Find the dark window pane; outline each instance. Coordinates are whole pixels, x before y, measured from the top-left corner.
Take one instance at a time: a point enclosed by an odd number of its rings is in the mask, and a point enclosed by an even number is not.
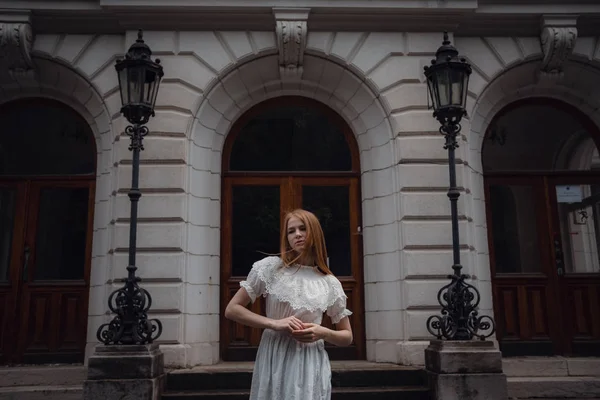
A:
[[[41,190],[35,248],[35,267],[34,280],[64,280],[83,279],[85,266],[85,256],[87,232],[88,204],[89,192],[87,188],[50,188]]]
[[[29,100],[10,103],[0,109],[0,175],[57,175],[94,174],[96,153],[93,134],[85,120],[72,110],[57,102],[51,101],[33,101]]]
[[[534,273],[541,272],[541,266],[536,218],[536,211],[533,187],[528,186],[506,185],[491,185],[490,190],[490,201],[492,224],[493,247],[496,273]]]
[[[318,217],[324,231],[329,260],[329,267],[336,276],[352,276],[351,263],[349,195],[349,190],[348,186],[303,186],[302,192],[303,204],[303,208],[312,212]]]
[[[250,270],[253,263],[263,258],[268,254],[279,254],[280,224],[280,193],[279,186],[234,186],[232,193],[232,276],[246,276]]]
[[[494,120],[487,130],[482,151],[482,160],[484,172],[547,170],[590,170],[593,166],[592,150],[597,150],[591,134],[578,117],[563,109],[554,105],[534,104],[527,104],[510,110],[502,114]]]
[[[343,133],[338,126],[333,123],[329,117],[312,108],[304,107],[280,107],[263,113],[249,121],[242,130],[236,140],[232,149],[230,167],[231,171],[352,171],[351,154]]]
[[[15,207],[15,192],[13,189],[1,188],[0,191],[0,281],[4,281],[8,280],[9,271],[11,259],[12,242],[13,234]]]
[[[563,253],[564,268],[566,273],[600,273],[600,230],[600,185],[594,184],[580,184],[576,183],[571,185],[565,184],[558,185],[555,189],[557,193],[557,209],[560,226],[561,241]],[[568,196],[569,192],[576,196]]]

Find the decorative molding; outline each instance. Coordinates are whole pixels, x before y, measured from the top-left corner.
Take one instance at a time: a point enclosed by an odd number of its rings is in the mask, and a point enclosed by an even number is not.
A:
[[[541,68],[542,73],[554,76],[561,76],[564,64],[572,54],[576,43],[578,34],[577,27],[577,20],[578,16],[570,15],[544,15],[542,18],[542,31],[540,37],[541,44],[544,55]]]
[[[276,24],[276,33],[279,55],[280,76],[282,80],[297,80],[301,78],[303,71],[303,58],[307,40],[307,22],[310,10],[306,8],[273,8]]]
[[[28,12],[17,12],[13,13],[0,15],[0,64],[11,72],[26,72],[33,69],[34,65],[31,57],[31,53],[33,45],[33,33],[30,21],[30,16]]]

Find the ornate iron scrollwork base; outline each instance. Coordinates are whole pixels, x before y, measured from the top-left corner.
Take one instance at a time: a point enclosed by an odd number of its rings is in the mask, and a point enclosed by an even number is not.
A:
[[[442,308],[441,315],[434,315],[429,317],[427,321],[427,328],[430,333],[440,339],[444,338],[451,340],[470,340],[474,337],[484,340],[495,333],[495,323],[493,319],[486,315],[479,316],[477,309],[480,302],[480,295],[478,290],[472,285],[464,281],[470,277],[464,274],[453,274],[448,277],[452,281],[440,289],[438,293],[438,301]],[[461,270],[454,265],[455,270]]]
[[[162,323],[157,319],[148,319],[147,312],[150,308],[152,303],[152,299],[148,291],[138,286],[138,282],[141,278],[127,279],[123,287],[112,292],[109,298],[109,307],[112,312],[116,314],[112,321],[101,325],[97,332],[97,339],[101,342],[107,345],[112,344],[144,344],[151,343],[162,334]]]

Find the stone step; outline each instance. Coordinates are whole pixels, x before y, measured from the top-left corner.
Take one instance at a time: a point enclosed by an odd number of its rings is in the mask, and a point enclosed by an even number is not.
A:
[[[395,400],[399,399],[406,400],[429,400],[429,392],[427,388],[421,387],[401,387],[363,387],[359,388],[355,387],[333,388],[331,400]],[[170,392],[163,394],[162,399],[165,400],[247,400],[250,394],[249,390],[233,389],[223,389],[219,390],[195,391]]]
[[[87,368],[82,365],[46,365],[42,366],[3,367],[0,367],[0,388],[23,386],[66,386],[81,385],[87,376]]]
[[[503,372],[509,377],[524,377],[528,376],[533,377],[574,376],[572,377],[583,376],[591,376],[600,377],[600,358],[594,357],[579,358],[563,357],[512,357],[503,359]]]
[[[424,371],[420,369],[407,367],[355,370],[332,370],[332,387],[401,386],[426,386],[426,376]],[[182,391],[232,389],[246,389],[250,388],[252,377],[252,371],[208,372],[198,372],[191,370],[172,372],[167,375],[166,391]]]
[[[566,399],[587,399],[600,397],[600,377],[507,377],[509,398],[526,399],[538,398],[545,399],[557,398]]]
[[[81,400],[83,395],[82,385],[64,386],[66,385],[58,386],[59,385],[45,386],[37,385],[35,386],[24,386],[0,387],[0,400]]]
[[[429,396],[426,373],[423,369],[382,363],[375,363],[363,361],[335,361],[331,363],[332,369],[332,400],[361,400],[365,399],[374,400],[400,399],[407,400],[427,400]],[[166,391],[161,398],[165,400],[191,400],[195,399],[208,400],[214,399],[227,400],[248,399],[252,377],[253,363],[242,363],[226,362],[212,366],[195,367],[190,369],[170,371],[167,375]]]

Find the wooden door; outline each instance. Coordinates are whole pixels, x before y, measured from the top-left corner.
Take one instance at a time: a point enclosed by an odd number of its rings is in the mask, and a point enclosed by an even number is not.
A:
[[[562,328],[561,354],[581,356],[600,356],[600,175],[563,175],[547,178],[547,184],[550,206],[552,240],[556,278],[558,282],[558,300],[561,307],[560,324]]]
[[[253,263],[271,254],[277,254],[279,250],[279,234],[281,227],[283,211],[290,208],[292,203],[290,180],[287,178],[269,177],[261,178],[228,178],[224,180],[223,195],[222,222],[221,280],[222,284],[221,299],[221,328],[222,358],[227,361],[236,360],[254,360],[261,334],[260,330],[244,326],[224,318],[225,307],[239,288],[239,282],[245,279],[251,268]],[[250,307],[253,312],[265,315],[265,300],[261,297]]]
[[[221,309],[223,316],[225,306],[239,288],[239,282],[246,277],[253,263],[267,255],[279,253],[279,238],[285,212],[301,207],[312,211],[319,217],[326,237],[330,263],[333,272],[340,279],[348,297],[348,306],[354,313],[351,319],[354,335],[354,342],[351,346],[342,348],[330,346],[325,346],[332,359],[361,359],[365,357],[364,340],[362,281],[361,237],[358,233],[360,225],[358,178],[330,178],[324,177],[312,178],[288,176],[255,178],[235,177],[224,179],[222,225],[222,283]],[[238,360],[254,360],[262,331],[224,319],[221,327],[222,358],[227,361]],[[260,298],[251,307],[252,311],[265,314],[264,299]],[[327,316],[324,320],[324,326],[333,327]]]
[[[24,259],[24,231],[26,211],[26,196],[27,184],[23,182],[0,182],[0,298],[0,363],[7,363],[13,360],[15,346],[19,333],[17,302],[19,298],[22,266]]]
[[[85,351],[90,268],[94,189],[95,181],[89,179],[62,181],[44,179],[4,183],[5,190],[14,190],[20,202],[13,215],[10,265],[3,291],[5,305],[0,318],[3,322],[1,335],[3,348],[2,355],[3,362],[16,363],[41,363],[82,362]],[[3,217],[9,214],[2,208]]]
[[[486,203],[490,257],[497,333],[503,355],[551,355],[558,351],[559,320],[557,310],[559,306],[557,302],[555,271],[550,251],[547,202],[543,178],[535,177],[486,177]]]
[[[486,178],[486,193],[488,230],[495,313],[501,350],[505,356],[518,355],[585,355],[600,354],[600,322],[597,317],[600,307],[600,260],[598,255],[599,245],[600,219],[597,211],[600,177],[592,174],[569,175],[564,174],[520,176],[495,176]],[[568,197],[567,187],[580,194],[580,200],[575,196]],[[581,210],[585,211],[585,222],[581,221]],[[581,248],[587,246],[583,255]],[[585,240],[579,239],[585,234]]]

